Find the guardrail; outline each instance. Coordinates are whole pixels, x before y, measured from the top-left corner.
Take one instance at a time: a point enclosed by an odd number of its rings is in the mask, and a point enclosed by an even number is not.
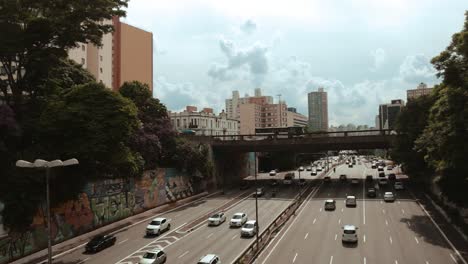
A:
[[[312,187],[309,185],[308,187],[302,190],[302,191],[296,198],[276,219],[259,235],[258,240],[256,240],[232,263],[237,264],[245,264],[252,263],[258,255],[267,245],[270,240],[289,219],[296,211],[304,200],[305,197],[312,191]]]

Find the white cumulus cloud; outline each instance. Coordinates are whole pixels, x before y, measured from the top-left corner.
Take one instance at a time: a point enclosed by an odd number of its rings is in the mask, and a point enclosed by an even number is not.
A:
[[[384,49],[380,48],[377,49],[371,52],[371,56],[372,56],[374,61],[373,68],[372,66],[371,71],[376,71],[381,68],[384,63],[385,63],[386,57],[386,53]]]
[[[250,19],[246,21],[240,26],[241,31],[245,33],[246,34],[251,34],[256,31],[257,27],[256,23],[252,20]]]
[[[415,55],[410,55],[405,58],[403,62],[400,66],[399,71],[400,76],[405,82],[410,83],[421,83],[419,82],[433,83],[436,79],[436,71],[433,67],[429,60],[425,55],[421,54]]]

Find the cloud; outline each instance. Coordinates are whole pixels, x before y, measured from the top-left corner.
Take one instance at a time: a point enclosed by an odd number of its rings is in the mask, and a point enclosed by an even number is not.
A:
[[[251,34],[256,31],[257,27],[256,23],[250,19],[246,21],[240,26],[241,31],[245,33],[246,34]]]
[[[399,69],[399,75],[405,82],[410,83],[421,83],[419,82],[434,83],[436,80],[436,71],[433,67],[428,58],[422,54],[418,54],[416,55],[410,55],[405,58]]]
[[[377,49],[371,52],[371,56],[372,56],[374,60],[374,64],[372,68],[370,70],[375,72],[376,71],[381,68],[384,63],[386,59],[386,53],[384,49],[380,48]]]
[[[258,86],[262,84],[265,76],[268,72],[269,64],[267,55],[268,49],[260,43],[256,43],[245,49],[238,49],[231,40],[221,39],[219,45],[222,52],[226,57],[227,61],[224,65],[217,63],[213,63],[207,74],[214,80],[219,81],[227,81],[238,75],[239,72],[248,71],[250,80],[254,85]]]

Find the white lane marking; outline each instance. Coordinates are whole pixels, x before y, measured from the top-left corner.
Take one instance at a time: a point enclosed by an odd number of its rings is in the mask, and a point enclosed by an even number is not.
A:
[[[309,234],[310,233],[307,233],[304,238],[304,240],[306,240]]]
[[[186,252],[179,256],[178,257],[179,259],[183,257],[189,253],[189,251],[186,251]]]
[[[381,204],[383,204],[383,201],[380,201]]]
[[[341,212],[344,212],[344,208],[343,209],[342,207]]]
[[[81,264],[85,262],[91,258],[89,257],[85,259],[77,263],[77,264]]]
[[[234,235],[231,239],[232,240],[234,240],[237,236],[238,235]]]
[[[165,237],[171,233],[169,232],[167,233],[166,233],[160,237],[159,237],[155,240],[153,240],[144,246],[137,250],[133,252],[127,256],[120,260],[115,263],[120,263],[126,259],[132,256],[137,252],[141,251],[145,248],[149,246],[155,242],[160,240],[160,239]],[[174,231],[178,231],[176,230],[180,229],[188,223],[186,222],[174,229],[172,230]]]
[[[393,243],[391,235],[389,238],[390,244],[392,244]]]
[[[210,233],[206,238],[210,238],[214,233]]]
[[[450,253],[450,255],[452,259],[455,263],[458,263],[454,256]]]
[[[395,260],[395,264],[398,264],[398,262],[399,261]]]
[[[366,235],[364,235],[363,238],[364,244],[366,241]]]
[[[129,240],[127,239],[121,241],[117,244],[119,245],[124,243]]]
[[[333,239],[337,240],[337,234],[335,234],[335,238]]]
[[[389,221],[385,220],[385,223],[388,227],[388,222]]]
[[[422,209],[436,227],[441,234],[452,248],[459,258],[464,264],[468,264],[466,260],[462,257],[458,250],[457,250],[453,244],[448,238],[442,230],[437,224],[434,219],[430,215],[424,207],[418,200],[417,202]],[[416,201],[416,198],[412,192],[411,193],[412,195],[415,199]],[[452,255],[451,255],[453,259],[454,259]],[[455,262],[457,263],[456,259]]]
[[[426,261],[425,264],[429,264],[429,261]]]
[[[398,204],[400,204],[400,201],[397,201]]]
[[[418,241],[417,237],[414,237],[415,240],[418,245],[419,243],[419,239]]]
[[[366,257],[363,258],[363,263],[366,264]]]
[[[403,215],[404,213],[405,215],[405,213],[404,209],[401,209]]]
[[[338,222],[340,225],[341,223],[341,217]]]
[[[333,256],[331,256],[329,264],[332,264],[333,262]]]
[[[292,263],[294,263],[296,260],[298,253],[296,253],[293,259]]]
[[[311,202],[310,197],[317,193],[320,188],[322,185],[321,183],[317,188],[310,193],[305,199],[307,200],[307,203],[303,203],[300,208],[302,208],[298,215],[294,218],[293,222],[292,222],[281,236],[279,239],[265,258],[263,262],[260,264],[265,264],[268,259],[273,252],[284,237],[288,232],[291,227],[294,226],[295,222],[298,220],[300,215],[304,212],[303,208],[304,208]],[[265,247],[268,248],[273,241],[273,240]]]
[[[319,211],[322,212],[322,208],[321,207]]]
[[[411,225],[410,221],[407,222],[409,228]]]
[[[316,218],[314,218],[313,223],[314,225],[316,221]]]
[[[362,195],[363,199],[363,225],[367,224],[366,223],[366,205],[365,201],[366,203],[365,188],[365,183],[363,180],[363,197]],[[366,167],[363,172],[363,177],[365,177],[367,169]]]
[[[383,214],[387,213],[385,211],[385,209],[382,209]]]

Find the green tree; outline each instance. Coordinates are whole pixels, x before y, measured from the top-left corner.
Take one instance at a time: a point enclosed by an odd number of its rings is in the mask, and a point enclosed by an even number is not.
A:
[[[67,50],[77,46],[77,43],[92,43],[100,46],[103,34],[112,32],[113,28],[112,24],[102,22],[105,20],[109,20],[116,16],[120,17],[125,15],[124,9],[127,5],[127,0],[64,1],[49,0],[0,0],[0,65],[3,69],[0,79],[0,88],[5,102],[18,108],[26,94],[30,98],[35,98],[43,94],[40,86],[36,85],[38,81],[47,78],[50,69],[59,62],[61,58],[66,58]],[[7,86],[11,89],[11,93],[7,90]]]
[[[131,101],[108,89],[102,84],[91,83],[75,87],[65,94],[61,100],[51,101],[41,115],[39,126],[43,154],[48,158],[66,157],[78,157],[81,163],[80,167],[87,168],[88,172],[96,175],[103,174],[113,175],[115,177],[127,177],[137,175],[141,169],[140,159],[127,147],[128,139],[138,127],[137,110],[135,106]]]
[[[434,96],[423,96],[409,101],[404,109],[402,109],[397,119],[396,126],[395,128],[398,133],[394,146],[391,151],[392,159],[401,164],[406,172],[418,180],[429,181],[433,174],[433,172],[424,160],[425,152],[424,148],[419,151],[415,150],[415,142],[423,132],[428,123],[429,111],[434,102]]]
[[[140,153],[145,161],[145,169],[153,169],[161,165],[172,154],[168,150],[175,148],[175,133],[172,127],[165,105],[161,103],[158,99],[153,98],[148,85],[137,81],[131,82],[125,82],[119,90],[120,94],[134,102],[138,109],[138,115],[141,125],[136,133],[132,136],[131,145],[134,150]]]

